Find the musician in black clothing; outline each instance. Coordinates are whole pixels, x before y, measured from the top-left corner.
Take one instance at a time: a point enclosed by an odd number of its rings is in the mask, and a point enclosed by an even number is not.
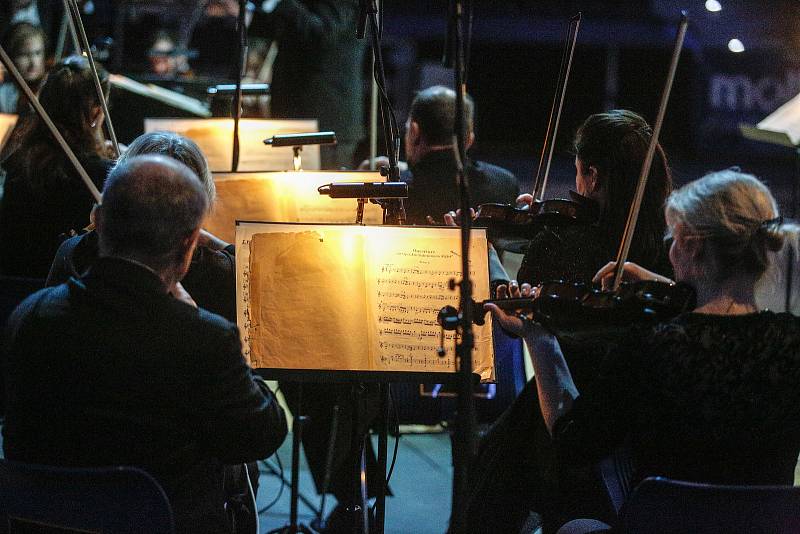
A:
[[[357,142],[363,137],[364,59],[368,39],[356,39],[356,33],[360,3],[356,0],[268,0],[261,5],[268,13],[264,15],[258,11],[251,25],[251,34],[259,33],[278,42],[278,52],[274,65],[271,89],[271,115],[275,118],[318,118],[320,131],[334,130],[337,135],[337,145],[321,147],[322,169],[350,167]]]
[[[234,245],[223,242],[208,232],[201,231],[199,242],[186,275],[182,282],[198,305],[231,321],[236,322],[235,289],[235,270]],[[171,132],[152,132],[141,135],[132,142],[116,164],[121,166],[128,158],[145,154],[161,154],[177,160],[188,166],[200,179],[208,196],[209,204],[213,204],[216,193],[214,183],[205,157],[197,145],[190,139]],[[90,231],[85,234],[68,239],[59,247],[47,278],[46,285],[51,286],[66,282],[70,276],[78,278],[95,262],[99,253],[97,232]]]
[[[405,203],[408,224],[429,224],[429,218],[440,224],[442,215],[459,207],[459,196],[457,184],[457,167],[453,136],[456,94],[453,90],[442,86],[432,86],[419,92],[412,102],[407,122],[404,141],[408,170],[401,178],[409,184],[409,196]],[[470,197],[473,207],[486,203],[511,204],[519,193],[519,185],[516,177],[506,169],[482,161],[468,160],[465,165],[470,188]],[[464,109],[467,132],[466,149],[470,148],[475,141],[474,122],[474,102],[467,94],[464,105]]]
[[[615,256],[652,130],[641,116],[626,110],[613,110],[589,117],[577,131],[573,148],[576,155],[576,198],[594,218],[592,223],[546,226],[533,237],[518,275],[520,283],[536,284],[557,279],[590,282],[597,271]],[[469,521],[475,532],[518,531],[527,518],[534,502],[545,502],[549,507],[535,509],[549,522],[564,523],[564,509],[585,516],[601,517],[604,510],[580,507],[600,501],[594,497],[590,470],[562,469],[553,459],[554,452],[549,434],[537,410],[536,380],[527,384],[514,403],[496,422],[481,442],[469,502]],[[671,189],[671,175],[664,151],[658,146],[632,247],[632,255],[641,264],[666,273],[666,254],[663,244],[665,224],[662,206]],[[606,349],[602,343],[579,343],[563,341],[562,348],[579,389],[591,382],[597,373],[597,352]],[[521,200],[531,202],[531,195],[522,195]]]
[[[586,466],[629,438],[634,462],[634,483],[652,475],[704,483],[751,485],[792,485],[800,443],[800,404],[796,384],[800,377],[800,320],[790,314],[758,309],[753,286],[769,264],[768,250],[779,250],[782,240],[775,199],[757,178],[730,169],[705,176],[670,195],[665,208],[672,245],[668,253],[678,281],[691,285],[697,293],[697,308],[653,327],[637,326],[595,356],[600,362],[596,379],[586,386],[575,384],[558,340],[534,322],[507,315],[492,306],[492,311],[505,329],[524,337],[531,351],[542,418],[554,441],[560,462]],[[626,264],[627,279],[675,282],[633,264]],[[597,273],[596,280],[610,281],[615,265],[610,263]],[[535,510],[554,495],[540,494],[534,506]],[[524,483],[536,486],[541,480],[529,479]]]
[[[95,200],[46,126],[37,115],[26,115],[20,120],[4,150],[7,155],[1,164],[7,174],[4,193],[0,207],[0,249],[13,252],[0,255],[0,272],[7,275],[44,278],[47,274],[54,255],[64,237],[72,231],[78,231],[89,225],[89,215]],[[48,75],[39,95],[40,102],[86,170],[95,186],[100,189],[113,162],[102,133],[102,125],[105,120],[87,58],[73,55],[57,64]],[[100,68],[99,75],[104,91],[108,91],[108,73]]]
[[[226,465],[265,458],[278,449],[286,434],[285,416],[270,391],[258,384],[243,357],[237,325],[198,307],[179,283],[188,268],[209,205],[206,192],[192,171],[174,159],[150,155],[131,158],[111,172],[96,216],[101,255],[84,276],[40,291],[27,298],[10,317],[4,350],[5,418],[3,446],[6,458],[17,461],[64,466],[133,465],[150,472],[164,488],[174,513],[177,533],[230,533],[225,507]]]

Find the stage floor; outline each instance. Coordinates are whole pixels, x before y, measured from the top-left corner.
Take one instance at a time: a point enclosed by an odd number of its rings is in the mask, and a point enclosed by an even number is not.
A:
[[[394,496],[387,498],[385,532],[389,534],[443,534],[446,530],[450,513],[452,473],[450,436],[445,433],[433,434],[405,434],[400,439],[397,460],[390,484]],[[261,530],[262,534],[288,523],[290,487],[286,485],[281,496],[270,510],[260,513]],[[260,511],[276,498],[280,487],[280,479],[268,472],[261,463],[260,487],[257,502]],[[315,507],[319,507],[319,497],[315,491],[312,478],[303,459],[300,465],[300,492],[312,502]],[[284,468],[284,477],[290,481],[291,433],[278,452]],[[301,521],[307,525],[313,520],[315,512],[300,501],[297,513]],[[329,495],[324,508],[328,514],[335,506],[335,499]],[[389,437],[389,462],[393,450],[394,438]],[[274,455],[269,461],[272,466],[276,464]]]

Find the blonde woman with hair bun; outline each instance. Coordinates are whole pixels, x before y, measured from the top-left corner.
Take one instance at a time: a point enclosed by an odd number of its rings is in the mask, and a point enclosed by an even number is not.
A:
[[[730,169],[709,174],[674,191],[666,201],[665,213],[671,245],[669,255],[677,281],[691,285],[697,293],[697,308],[658,325],[633,325],[597,357],[603,362],[591,387],[578,391],[557,339],[538,324],[486,304],[503,328],[524,338],[530,350],[543,419],[554,440],[560,463],[582,465],[604,456],[629,438],[635,467],[633,484],[651,475],[712,484],[792,485],[800,446],[800,318],[787,313],[763,310],[754,290],[766,271],[780,263],[774,259],[781,249],[787,229],[782,226],[775,201],[767,187],[754,176]],[[625,268],[627,279],[673,281],[630,262]],[[596,273],[595,281],[607,281],[613,273],[613,262]],[[550,510],[549,496],[532,505],[534,512]],[[512,291],[512,297],[528,294],[529,285]]]

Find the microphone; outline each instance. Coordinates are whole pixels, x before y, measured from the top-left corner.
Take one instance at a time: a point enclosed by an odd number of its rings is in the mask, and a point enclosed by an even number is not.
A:
[[[270,85],[265,83],[241,84],[242,93],[244,96],[255,95],[266,95],[270,94]],[[207,94],[208,94],[214,97],[231,96],[236,93],[236,84],[222,84],[207,88]]]
[[[292,134],[287,134],[277,135],[263,140],[264,144],[270,145],[274,147],[282,147],[289,146],[294,147],[308,145],[337,144],[336,133],[329,130],[325,132],[319,132]]]
[[[340,182],[324,185],[318,188],[318,192],[322,195],[328,195],[332,198],[375,198],[379,199],[390,198],[408,198],[408,184],[404,182],[373,182],[369,183],[347,182]]]

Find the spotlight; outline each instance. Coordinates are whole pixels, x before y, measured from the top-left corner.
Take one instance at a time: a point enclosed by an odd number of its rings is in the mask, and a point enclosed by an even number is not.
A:
[[[722,6],[720,2],[717,0],[706,0],[705,4],[705,8],[710,12],[718,12],[722,10]]]
[[[744,52],[745,48],[742,42],[736,38],[732,38],[728,43],[728,48],[731,52],[738,53]]]

